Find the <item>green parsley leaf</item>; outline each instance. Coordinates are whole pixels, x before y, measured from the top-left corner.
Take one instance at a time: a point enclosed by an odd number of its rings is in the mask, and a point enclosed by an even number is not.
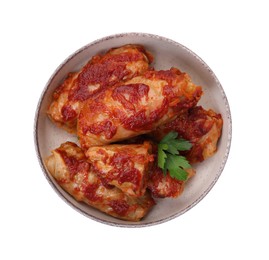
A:
[[[166,153],[165,153],[163,148],[161,147],[163,146],[158,146],[158,167],[159,167],[164,170],[165,169],[164,165],[165,167],[165,161],[167,157]]]
[[[164,137],[163,138],[160,142],[161,143],[166,143],[172,140],[177,138],[178,134],[178,133],[173,131],[171,132],[170,132]]]
[[[177,142],[174,144],[178,149],[178,150],[182,151],[186,151],[191,149],[192,145],[190,142],[182,138],[175,140]]]
[[[179,151],[184,151],[189,150],[192,146],[190,142],[186,140],[181,138],[177,140],[178,132],[170,132],[162,139],[158,145],[158,166],[163,170],[164,175],[168,171],[171,177],[180,180],[187,180],[188,174],[184,169],[192,168],[191,166],[185,157],[179,155]]]
[[[179,153],[177,146],[175,141],[177,140],[172,140],[167,142],[168,147],[167,151],[172,154],[174,155],[178,155]]]
[[[166,168],[169,169],[169,173],[172,178],[175,178],[179,180],[186,180],[188,176],[188,174],[183,168],[182,164],[182,160],[179,156],[173,155],[168,155],[166,161]]]

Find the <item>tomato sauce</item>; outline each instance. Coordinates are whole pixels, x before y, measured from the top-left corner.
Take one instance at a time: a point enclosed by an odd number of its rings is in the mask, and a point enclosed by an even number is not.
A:
[[[64,161],[70,173],[70,180],[73,180],[74,176],[79,172],[82,173],[86,173],[88,172],[90,167],[89,163],[84,160],[79,160],[76,158],[72,156],[68,156],[66,152],[59,149],[56,151],[60,154]]]
[[[124,108],[135,111],[135,107],[138,103],[144,96],[148,97],[149,88],[150,87],[144,84],[129,84],[127,85],[122,85],[117,87],[113,90],[112,97],[113,99],[118,101],[122,104]]]
[[[61,111],[62,117],[63,115],[63,120],[66,122],[70,120],[72,120],[76,118],[77,116],[77,114],[75,110],[73,110],[73,109],[70,105],[66,105],[62,107]]]
[[[141,110],[126,118],[120,118],[121,121],[123,125],[126,129],[136,131],[143,130],[150,130],[153,128],[153,124],[157,122],[167,113],[169,106],[169,105],[166,98],[163,99],[162,105],[158,108],[150,112],[150,113],[147,117],[146,113],[146,109],[141,109]]]
[[[115,179],[121,184],[125,182],[129,182],[137,186],[138,186],[142,178],[140,171],[135,168],[133,160],[131,159],[131,155],[122,153],[115,153],[110,159],[109,165],[113,166],[113,170],[108,174],[107,178],[112,180]]]
[[[103,134],[104,135],[106,139],[110,139],[116,134],[117,128],[111,121],[107,119],[99,123],[95,123],[84,127],[82,129],[83,134],[85,134],[88,132],[95,135],[99,135]]]
[[[141,53],[132,53],[127,52],[116,55],[108,55],[103,58],[99,59],[95,58],[84,67],[82,71],[79,75],[77,79],[77,86],[75,90],[69,95],[69,100],[76,101],[84,101],[88,99],[91,95],[97,92],[101,89],[111,86],[120,81],[132,73],[132,72],[125,68],[129,62],[133,62],[144,59]],[[91,91],[91,85],[95,85],[94,86]]]
[[[166,124],[164,128],[166,132],[172,131],[173,130],[178,132],[180,136],[186,139],[193,141],[193,142],[197,140],[210,131],[210,130],[215,122],[212,120],[208,120],[208,116],[206,111],[201,108],[203,107],[197,106],[188,111],[170,123]]]
[[[177,79],[183,79],[185,74],[183,73],[179,70],[175,68],[171,68],[170,70],[150,71],[147,71],[144,75],[145,77],[150,79],[154,77],[155,79],[164,80],[171,86],[174,85],[173,82],[175,79],[175,75],[179,76],[181,77]]]
[[[99,187],[99,183],[94,183],[92,184],[88,184],[84,191],[84,194],[87,199],[92,202],[95,202],[101,199],[101,198],[97,193],[97,191]]]
[[[109,204],[115,213],[121,216],[123,216],[127,214],[130,206],[129,206],[127,202],[123,200],[112,200],[114,201],[110,201]]]

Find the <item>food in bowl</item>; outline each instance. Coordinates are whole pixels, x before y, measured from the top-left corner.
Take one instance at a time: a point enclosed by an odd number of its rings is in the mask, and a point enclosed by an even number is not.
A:
[[[70,72],[64,82],[56,90],[53,95],[54,100],[51,104],[48,110],[48,114],[52,121],[58,125],[64,128],[71,133],[76,131],[77,118],[84,101],[88,99],[94,94],[114,85],[120,81],[129,79],[146,71],[152,61],[151,55],[140,45],[126,45],[118,48],[112,48],[103,55],[98,54],[91,58],[89,62],[78,72]]]
[[[176,198],[183,193],[185,184],[188,179],[195,175],[195,170],[186,160],[192,163],[201,162],[214,155],[217,149],[217,143],[220,137],[223,123],[221,114],[215,112],[211,109],[207,110],[201,106],[197,105],[203,93],[202,87],[194,84],[189,75],[178,68],[173,67],[166,70],[156,70],[150,65],[154,57],[143,46],[129,44],[108,50],[105,54],[97,54],[79,71],[70,73],[64,81],[55,91],[53,95],[53,100],[48,109],[48,115],[52,121],[65,130],[76,134],[79,139],[79,146],[71,142],[66,142],[52,151],[52,155],[47,158],[46,163],[48,169],[59,185],[76,199],[96,208],[116,218],[132,221],[138,221],[145,217],[155,203],[154,198]],[[191,148],[180,151],[176,150],[172,152],[168,142],[163,144],[163,166],[165,166],[165,159],[169,157],[171,165],[179,157],[184,164],[178,168],[185,178],[174,177],[170,172],[178,170],[174,167],[160,167],[159,145],[169,133],[174,133],[174,144],[183,139],[191,144]]]
[[[48,169],[60,185],[64,189],[78,201],[81,201],[106,213],[115,217],[131,221],[137,221],[144,217],[150,208],[154,205],[154,201],[148,191],[139,197],[133,196],[129,196],[119,188],[106,182],[106,178],[101,178],[97,175],[93,165],[89,163],[82,149],[77,145],[71,142],[66,142],[56,149],[52,151],[52,155],[48,157],[46,162]]]

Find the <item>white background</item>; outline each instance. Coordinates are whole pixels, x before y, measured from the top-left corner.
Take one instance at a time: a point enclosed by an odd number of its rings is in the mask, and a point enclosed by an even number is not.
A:
[[[0,88],[1,137],[0,214],[0,259],[107,259],[246,259],[269,259],[269,224],[268,201],[269,197],[268,142],[268,97],[269,43],[268,36],[269,18],[267,1],[189,1],[138,1],[101,1],[33,1],[2,1],[0,5],[0,71],[1,75]],[[233,119],[233,140],[229,158],[222,175],[212,190],[199,204],[182,216],[160,225],[138,229],[118,228],[98,223],[79,214],[60,199],[47,182],[41,170],[35,153],[33,137],[34,116],[39,97],[49,77],[60,63],[73,52],[91,41],[113,34],[124,32],[146,32],[163,36],[174,40],[186,46],[201,57],[213,70],[222,84],[229,101]]]

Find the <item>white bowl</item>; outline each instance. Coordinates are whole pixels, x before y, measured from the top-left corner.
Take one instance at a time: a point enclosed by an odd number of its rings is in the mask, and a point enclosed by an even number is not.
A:
[[[34,133],[37,154],[42,169],[48,181],[61,198],[71,206],[86,216],[100,222],[112,225],[128,227],[140,227],[159,224],[179,216],[189,210],[205,197],[212,188],[220,176],[227,160],[230,148],[232,132],[232,127],[231,116],[228,102],[223,89],[220,83],[213,72],[203,60],[187,48],[180,44],[166,38],[150,34],[140,33],[126,33],[109,36],[93,42],[83,47],[67,58],[56,70],[49,80],[41,96],[36,112]],[[52,99],[52,94],[55,89],[63,80],[69,72],[78,70],[94,55],[114,47],[120,46],[128,43],[141,44],[154,55],[155,59],[153,65],[156,69],[168,69],[173,66],[188,73],[196,84],[202,86],[204,94],[198,103],[206,108],[211,108],[215,111],[222,114],[223,120],[223,126],[222,135],[219,141],[217,153],[209,159],[195,166],[197,173],[186,185],[183,195],[176,199],[158,199],[157,204],[149,213],[146,217],[139,222],[128,222],[111,217],[83,203],[78,202],[60,187],[47,170],[44,163],[44,159],[49,156],[51,151],[67,140],[77,142],[77,137],[73,136],[58,128],[47,118],[46,111],[48,106]]]

